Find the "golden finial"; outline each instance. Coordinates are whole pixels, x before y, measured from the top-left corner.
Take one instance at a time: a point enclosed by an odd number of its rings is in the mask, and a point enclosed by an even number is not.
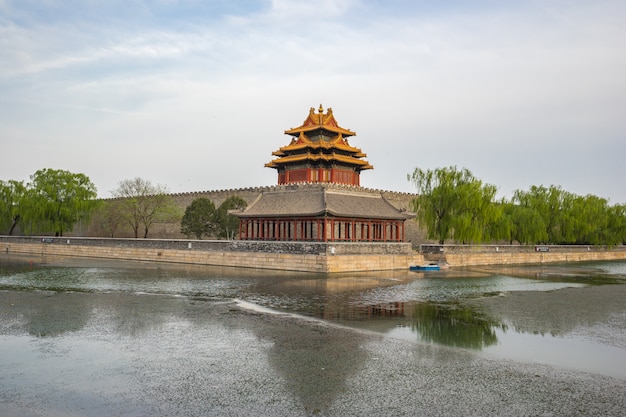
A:
[[[323,108],[321,103],[319,107],[318,113],[322,114],[324,109]]]

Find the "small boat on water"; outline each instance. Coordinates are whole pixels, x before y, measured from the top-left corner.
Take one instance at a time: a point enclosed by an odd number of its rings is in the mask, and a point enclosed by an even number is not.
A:
[[[414,265],[410,266],[410,270],[413,271],[437,271],[441,269],[440,265],[436,264],[426,264],[424,265]]]

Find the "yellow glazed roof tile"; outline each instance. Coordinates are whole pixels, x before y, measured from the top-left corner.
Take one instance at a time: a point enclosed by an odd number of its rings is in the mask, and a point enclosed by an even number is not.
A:
[[[363,160],[367,155],[360,149],[350,145],[347,138],[357,133],[339,126],[330,107],[325,113],[321,104],[316,114],[314,107],[310,109],[309,113],[302,126],[284,131],[293,137],[289,144],[280,148],[271,154],[277,158],[265,164],[265,167],[275,168],[284,167],[289,170],[289,165],[303,162],[318,163],[339,163],[351,166],[360,171],[374,168],[367,161]]]
[[[323,128],[329,131],[342,134],[344,136],[354,136],[356,133],[347,129],[340,127],[335,119],[331,108],[328,108],[326,114],[321,104],[316,114],[313,107],[310,108],[309,114],[303,123],[300,127],[290,129],[285,131],[285,133],[294,136],[298,136],[304,132],[308,132]]]
[[[282,165],[308,161],[315,162],[319,162],[321,161],[330,163],[333,162],[339,162],[351,165],[356,165],[360,167],[360,169],[374,169],[367,161],[344,155],[334,153],[330,154],[318,154],[305,153],[301,154],[298,154],[287,156],[274,160],[264,166],[273,168]]]

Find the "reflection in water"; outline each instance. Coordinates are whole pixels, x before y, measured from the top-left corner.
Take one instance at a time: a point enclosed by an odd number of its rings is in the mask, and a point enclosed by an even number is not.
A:
[[[271,341],[271,347],[268,351],[268,360],[272,367],[286,383],[286,387],[301,401],[308,415],[314,415],[329,409],[339,395],[346,390],[346,381],[363,367],[368,358],[367,354],[361,347],[364,338],[355,333],[348,338],[336,330],[323,327],[301,328],[292,321],[277,327],[260,326],[253,329],[254,333],[262,340]]]
[[[118,335],[133,337],[161,328],[171,318],[172,312],[168,309],[176,304],[177,298],[155,302],[147,295],[111,294],[107,297],[101,297],[97,294],[89,294],[69,292],[19,292],[7,292],[0,302],[0,331],[15,334],[25,332],[32,336],[44,338],[58,337],[68,333],[77,333],[89,326],[97,326],[105,323],[113,328]],[[185,302],[182,298],[179,303]]]
[[[364,306],[336,305],[328,304],[319,312],[319,317],[328,320],[335,320],[349,325],[400,337],[404,339],[472,349],[480,349],[498,343],[497,330],[506,332],[508,326],[484,313],[480,306],[474,305],[467,305],[457,302],[393,302]]]
[[[484,312],[480,305],[466,304],[458,302],[391,302],[366,305],[352,305],[346,298],[330,297],[323,303],[319,302],[307,309],[305,305],[300,304],[301,313],[319,318],[373,331],[400,336],[404,339],[473,349],[481,349],[498,342],[496,330],[506,331],[508,326]]]
[[[0,291],[6,291],[4,300],[37,293],[37,302],[13,302],[9,305],[0,305],[0,331],[15,334],[17,329],[39,337],[51,337],[78,332],[96,319],[114,326],[114,331],[121,335],[134,337],[157,332],[179,314],[175,300],[196,299],[202,302],[228,302],[237,299],[285,312],[323,319],[407,340],[480,350],[497,345],[506,345],[515,333],[567,336],[578,333],[593,334],[594,339],[605,339],[620,348],[626,345],[626,336],[615,336],[625,314],[623,302],[607,304],[602,292],[589,288],[579,292],[575,287],[591,287],[595,284],[606,284],[608,275],[614,280],[623,279],[626,263],[601,263],[583,266],[547,266],[488,268],[472,271],[458,270],[430,276],[401,271],[351,274],[329,277],[327,275],[141,263],[85,260],[71,260],[45,265],[28,262],[12,262],[8,257],[0,256]],[[281,360],[280,346],[287,346],[289,336],[271,336],[259,333],[260,338],[269,339],[277,347],[270,356],[279,372],[287,377],[291,364],[297,362],[302,350],[297,346]],[[335,355],[350,364],[350,349],[358,356],[358,345],[343,351],[327,351],[323,343],[314,340],[310,343],[328,356]],[[160,298],[165,295],[171,312],[161,303],[149,303],[149,297]],[[105,304],[96,294],[110,294]],[[314,369],[304,370],[308,374],[315,375]],[[557,289],[562,297],[554,297]]]
[[[283,385],[310,415],[321,413],[331,407],[339,395],[347,390],[345,382],[360,371],[369,358],[361,346],[366,338],[356,333],[349,337],[340,329],[323,325],[305,326],[293,318],[273,317],[270,321],[262,315],[250,314],[244,317],[229,303],[192,298],[145,294],[12,291],[0,295],[0,334],[22,335],[26,333],[35,336],[40,340],[14,339],[15,344],[21,341],[20,349],[36,347],[35,361],[28,373],[38,375],[38,367],[49,366],[62,369],[71,380],[92,386],[99,381],[88,381],[89,374],[123,363],[130,368],[121,375],[131,375],[140,382],[142,393],[150,392],[157,399],[159,391],[176,389],[176,394],[186,400],[190,393],[215,401],[215,391],[227,386],[237,387],[238,393],[245,393],[261,370],[267,374],[261,379]],[[17,348],[12,354],[3,346],[4,361],[20,361]],[[56,377],[51,373],[44,379],[37,377],[37,382],[53,385]],[[266,357],[269,368],[262,370],[258,358]],[[238,355],[247,350],[249,355],[243,362]],[[123,383],[134,388],[135,381],[125,379]],[[95,369],[82,369],[86,362]],[[106,381],[116,387],[120,381]],[[270,395],[260,388],[260,395]],[[249,375],[247,379],[240,379],[242,375]],[[248,401],[252,408],[256,402]]]
[[[6,326],[24,329],[29,335],[40,337],[54,337],[70,332],[76,332],[85,327],[91,315],[92,307],[88,300],[83,297],[75,297],[72,303],[65,302],[53,293],[42,293],[37,299],[37,303],[24,302],[13,299],[9,306],[4,307],[2,316]]]
[[[506,330],[507,326],[488,317],[475,308],[466,307],[456,303],[449,305],[426,303],[418,303],[413,306],[410,328],[418,333],[421,341],[441,344],[451,346],[475,349],[480,349],[497,343],[496,329]]]

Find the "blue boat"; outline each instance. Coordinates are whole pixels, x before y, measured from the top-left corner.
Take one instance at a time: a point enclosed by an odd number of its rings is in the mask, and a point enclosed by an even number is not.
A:
[[[427,264],[425,265],[416,265],[410,266],[410,270],[413,271],[436,271],[440,270],[440,265],[436,264]]]

